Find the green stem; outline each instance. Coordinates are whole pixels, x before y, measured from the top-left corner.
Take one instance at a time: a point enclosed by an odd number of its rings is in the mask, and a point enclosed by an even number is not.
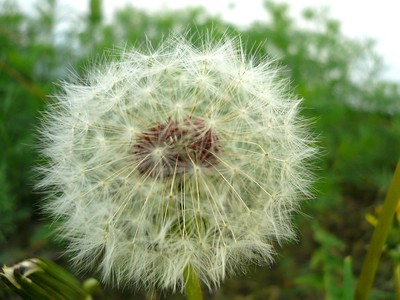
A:
[[[400,162],[399,160],[394,175],[387,194],[383,204],[381,213],[373,234],[366,256],[364,260],[361,272],[357,285],[355,293],[355,300],[364,300],[368,299],[368,296],[372,287],[375,275],[387,236],[392,226],[393,219],[400,197]]]
[[[185,288],[185,292],[187,300],[203,300],[201,287],[200,284],[199,280],[196,273],[189,263],[184,270]]]
[[[394,269],[395,285],[396,296],[395,298],[396,300],[400,300],[400,262],[397,262]]]

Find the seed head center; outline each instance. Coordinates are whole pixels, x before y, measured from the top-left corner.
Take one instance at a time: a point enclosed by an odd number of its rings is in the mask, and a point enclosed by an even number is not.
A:
[[[206,127],[205,121],[199,118],[195,119],[188,117],[183,121],[179,122],[169,119],[164,123],[160,122],[149,127],[139,134],[133,147],[133,152],[137,162],[137,169],[139,173],[158,178],[166,178],[174,176],[179,176],[193,171],[198,168],[210,168],[218,163],[217,153],[221,151],[219,138],[211,129]]]

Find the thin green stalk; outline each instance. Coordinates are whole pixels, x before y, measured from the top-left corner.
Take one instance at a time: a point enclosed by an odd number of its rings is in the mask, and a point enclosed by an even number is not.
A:
[[[28,89],[29,93],[30,92],[37,97],[42,100],[46,100],[46,95],[36,86],[19,72],[15,69],[7,64],[1,59],[0,60],[0,69],[4,69],[9,75],[18,81],[24,86]]]
[[[203,300],[202,292],[199,279],[198,278],[196,273],[193,268],[189,265],[185,267],[184,274],[184,278],[186,283],[185,288],[185,292],[187,300]]]
[[[400,300],[400,263],[396,263],[394,270],[395,284],[396,297],[395,298],[396,300]]]
[[[383,204],[382,211],[379,217],[379,219],[374,231],[366,256],[364,260],[360,276],[357,285],[355,293],[355,300],[364,300],[368,299],[368,296],[372,287],[375,275],[387,236],[391,228],[395,212],[400,199],[400,162],[399,160],[394,175],[387,194]]]
[[[343,276],[344,274],[343,283],[343,300],[351,300],[353,299],[354,291],[354,279],[352,271],[352,265],[351,258],[352,257],[348,256],[344,259],[344,267]]]

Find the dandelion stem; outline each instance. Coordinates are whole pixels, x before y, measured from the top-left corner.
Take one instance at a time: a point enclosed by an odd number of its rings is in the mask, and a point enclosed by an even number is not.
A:
[[[184,272],[184,276],[186,283],[185,288],[185,292],[187,300],[203,300],[201,287],[200,284],[199,280],[196,273],[189,263],[185,268]]]
[[[383,204],[382,211],[379,217],[379,219],[374,231],[366,256],[364,260],[360,276],[357,285],[355,293],[355,300],[364,300],[368,299],[368,296],[372,287],[375,275],[379,262],[386,239],[392,225],[393,219],[400,197],[400,160],[398,163],[387,194]]]

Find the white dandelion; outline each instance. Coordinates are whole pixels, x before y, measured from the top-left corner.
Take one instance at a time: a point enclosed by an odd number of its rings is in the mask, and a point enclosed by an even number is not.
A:
[[[217,286],[227,275],[244,270],[249,263],[262,264],[273,262],[275,244],[294,237],[291,221],[292,213],[298,209],[299,200],[309,197],[311,177],[308,165],[315,152],[305,121],[299,117],[299,100],[291,98],[285,90],[286,83],[279,80],[270,60],[256,64],[243,53],[240,42],[226,38],[218,42],[203,41],[203,47],[197,48],[184,38],[175,37],[165,40],[158,49],[124,51],[119,59],[103,62],[89,70],[85,78],[75,83],[62,83],[63,92],[55,97],[55,102],[45,114],[41,131],[41,148],[47,162],[40,170],[43,176],[38,188],[49,190],[49,199],[43,206],[60,225],[60,236],[68,241],[68,251],[74,264],[79,267],[99,270],[104,282],[137,288],[183,289],[185,285],[184,270],[189,266],[208,287]]]

